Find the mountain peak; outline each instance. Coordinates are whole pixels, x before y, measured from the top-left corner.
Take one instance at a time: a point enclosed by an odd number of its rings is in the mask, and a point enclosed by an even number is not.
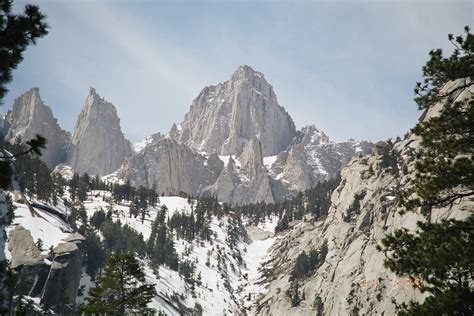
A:
[[[237,69],[233,74],[231,78],[233,79],[231,80],[242,79],[247,79],[256,78],[254,77],[265,79],[264,74],[260,72],[256,71],[251,67],[247,65],[242,65],[237,68]]]
[[[94,87],[90,87],[89,91],[89,95],[94,96],[98,96],[98,95],[95,88]]]
[[[106,98],[104,98],[99,95],[94,87],[90,87],[88,97],[87,95],[87,100],[89,100],[89,101],[85,103],[90,106],[101,104],[106,105],[115,109],[115,108],[112,103],[109,102],[104,99]]]
[[[278,104],[277,99],[272,87],[265,79],[262,73],[256,71],[249,66],[243,65],[236,70],[230,80],[214,86],[205,87],[193,102],[189,113],[185,115],[185,120],[179,125],[180,129],[174,128],[170,131],[170,136],[195,149],[209,153],[216,153],[222,155],[240,155],[243,149],[252,137],[256,137],[261,144],[264,156],[272,156],[287,148],[296,134],[295,127],[293,121],[285,109]]]
[[[68,154],[68,164],[75,170],[81,173],[88,172],[86,173],[103,176],[116,170],[126,158],[132,154],[131,144],[125,138],[121,130],[120,121],[115,106],[98,95],[95,89],[91,87],[81,112],[76,123],[73,136],[70,150]]]
[[[36,95],[39,96],[39,87],[33,87],[24,94]]]
[[[329,137],[323,132],[325,131],[318,130],[315,125],[309,125],[302,128],[301,131],[302,138],[301,141],[304,145],[317,145],[327,143],[329,143]]]
[[[33,138],[36,134],[40,134],[48,139],[48,144],[46,149],[43,153],[42,158],[50,168],[63,160],[64,152],[64,148],[69,139],[68,133],[61,129],[56,119],[53,115],[52,111],[41,99],[38,87],[33,87],[15,99],[12,109],[8,112],[6,119],[9,129],[6,138],[9,141],[14,141],[18,136],[26,140]]]

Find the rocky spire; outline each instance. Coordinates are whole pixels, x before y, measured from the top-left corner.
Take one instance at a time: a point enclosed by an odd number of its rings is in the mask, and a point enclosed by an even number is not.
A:
[[[217,85],[204,88],[192,104],[189,112],[182,123],[170,132],[170,136],[191,147],[210,153],[216,153],[222,155],[239,155],[247,143],[252,137],[256,137],[261,143],[263,155],[267,156],[274,155],[286,149],[296,134],[295,126],[291,118],[284,108],[279,105],[272,87],[265,79],[264,75],[248,66],[241,66],[235,71],[230,80]]]
[[[32,88],[23,94],[15,100],[11,111],[9,111],[6,117],[7,124],[9,127],[6,139],[13,143],[17,137],[21,137],[25,141],[34,138],[36,134],[40,134],[48,140],[47,147],[43,152],[42,158],[50,168],[64,161],[67,147],[70,140],[70,135],[65,131],[61,129],[50,108],[42,102],[39,92],[39,88]]]
[[[98,95],[95,89],[91,87],[82,110],[76,123],[70,148],[68,154],[68,163],[72,168],[80,173],[86,172],[90,174],[102,176],[113,172],[120,167],[124,160],[132,154],[132,150],[130,142],[126,140],[121,130],[120,121],[116,109],[113,104],[106,101]]]

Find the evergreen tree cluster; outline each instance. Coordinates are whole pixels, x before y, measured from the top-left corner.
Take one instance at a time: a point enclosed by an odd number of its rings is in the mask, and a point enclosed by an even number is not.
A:
[[[195,283],[196,265],[194,261],[189,259],[185,259],[180,262],[178,271],[179,273],[184,279],[187,283],[192,285],[193,287]]]
[[[101,270],[105,262],[105,259],[112,254],[134,253],[143,258],[150,254],[147,251],[147,245],[142,234],[133,229],[127,225],[122,224],[120,221],[113,221],[110,215],[101,220],[97,220],[100,215],[96,217],[96,214],[103,214],[103,211],[97,211],[92,218],[91,216],[90,225],[82,232],[86,238],[85,243],[84,241],[86,254],[85,259],[85,264],[88,274],[94,279]],[[102,240],[98,235],[95,230],[90,228],[97,226],[95,225],[99,225],[99,230],[103,237]]]
[[[321,246],[317,249],[311,249],[308,254],[303,250],[297,257],[294,265],[291,271],[289,280],[291,285],[285,294],[289,299],[292,307],[294,307],[299,305],[301,301],[305,300],[305,293],[300,288],[300,281],[307,277],[313,275],[316,270],[324,263],[326,256],[328,252],[328,247],[327,240],[324,240]],[[315,303],[318,306],[317,310],[322,308],[319,303],[319,305]]]
[[[304,292],[301,291],[299,281],[296,279],[291,280],[291,281],[289,289],[287,290],[285,294],[290,300],[291,306],[294,307],[298,306],[300,303],[304,298]]]
[[[8,162],[14,164],[8,168],[13,168],[16,172],[21,191],[30,195],[35,195],[39,199],[52,202],[57,200],[60,192],[60,186],[55,183],[49,169],[43,161],[36,154],[28,153],[29,154],[19,155],[13,160]],[[10,152],[23,152],[29,150],[20,137],[18,137],[13,144],[11,144],[3,140],[0,141],[0,147]],[[11,177],[11,171],[7,174]],[[5,181],[9,182],[9,178]]]
[[[152,266],[156,272],[160,264],[164,264],[174,270],[178,270],[178,256],[174,246],[172,230],[166,224],[167,212],[167,208],[164,204],[159,210],[155,219],[152,224],[152,228],[150,237],[147,242],[147,249],[150,256]]]
[[[405,229],[398,230],[392,235],[387,236],[383,241],[384,249],[392,254],[385,262],[386,267],[400,275],[408,275],[414,287],[423,292],[428,292],[432,294],[423,303],[415,302],[403,303],[399,306],[404,312],[412,315],[417,314],[425,315],[432,314],[451,314],[454,310],[460,315],[470,315],[473,311],[474,294],[472,286],[474,267],[474,214],[464,221],[456,220],[445,220],[435,224],[418,222],[419,229],[414,234]]]
[[[343,220],[346,222],[350,222],[350,221],[354,215],[356,215],[360,214],[361,209],[360,208],[360,203],[364,198],[366,195],[366,191],[364,190],[354,195],[354,199],[352,203],[343,215]]]
[[[308,254],[304,251],[301,252],[296,259],[296,260],[290,275],[290,280],[297,279],[303,279],[306,277],[311,275],[323,264],[327,254],[328,250],[327,240],[324,241],[320,248],[310,250]]]
[[[136,188],[131,185],[129,181],[124,184],[113,184],[111,188],[112,195],[117,202],[124,200],[132,202],[133,208],[133,215],[131,211],[131,216],[137,217],[139,213],[142,215],[142,219],[145,215],[146,209],[150,206],[154,207],[159,201],[158,193],[154,184],[150,189],[143,186]]]
[[[114,221],[108,220],[104,222],[101,228],[102,233],[104,238],[104,247],[107,253],[115,253],[120,254],[128,252],[133,252],[142,258],[146,253],[146,244],[144,240],[143,235],[132,228],[126,224],[122,225],[121,220]]]
[[[318,183],[314,188],[306,190],[305,192],[301,192],[293,199],[276,204],[275,209],[279,218],[275,231],[278,232],[288,229],[290,222],[294,220],[301,220],[304,214],[311,214],[314,220],[319,220],[327,216],[331,203],[331,195],[340,183],[340,177]]]

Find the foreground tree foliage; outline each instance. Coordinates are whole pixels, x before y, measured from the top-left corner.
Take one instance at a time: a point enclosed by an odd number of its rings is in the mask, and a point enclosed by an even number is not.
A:
[[[456,100],[459,94],[474,85],[474,36],[466,26],[464,37],[460,36],[456,37],[455,49],[450,57],[444,58],[440,49],[430,52],[431,58],[423,68],[424,84],[418,83],[414,93],[418,94],[415,99],[420,109],[428,109],[438,102],[445,103],[439,114],[416,125],[413,132],[421,138],[421,146],[416,164],[416,173],[411,186],[402,196],[402,205],[408,209],[421,207],[423,212],[428,215],[433,208],[445,207],[464,197],[474,196],[474,162],[472,154],[474,150],[474,98],[465,98],[461,100]],[[453,42],[453,36],[449,34],[449,39]],[[456,85],[452,85],[454,80],[458,80]],[[443,87],[448,91],[440,92]]]
[[[34,5],[26,5],[23,14],[14,14],[11,12],[13,0],[0,0],[0,91],[0,102],[8,91],[6,86],[12,79],[12,72],[23,59],[23,53],[30,44],[36,44],[36,40],[48,34],[48,26],[46,22],[46,17],[40,10],[38,6]]]
[[[405,302],[398,306],[400,315],[474,315],[474,213],[464,220],[431,221],[431,214],[439,208],[450,207],[464,199],[474,197],[474,133],[474,97],[456,99],[474,84],[474,36],[466,26],[464,36],[455,37],[448,35],[455,48],[450,57],[444,57],[440,49],[430,52],[431,58],[423,68],[424,81],[416,85],[415,92],[417,96],[415,100],[421,109],[428,109],[441,101],[443,106],[438,116],[420,122],[412,131],[421,138],[415,174],[408,188],[401,195],[400,204],[405,212],[420,209],[422,213],[427,216],[427,222],[418,222],[418,228],[416,232],[400,229],[383,239],[382,246],[388,257],[384,264],[398,275],[408,276],[417,290],[431,294],[422,303],[414,302]]]
[[[386,267],[401,275],[408,275],[415,287],[421,291],[433,294],[422,304],[415,302],[401,305],[404,314],[413,315],[413,314],[432,315],[443,313],[449,314],[456,313],[460,315],[472,315],[473,310],[474,294],[471,283],[474,270],[474,216],[470,216],[466,221],[450,220],[434,224],[426,223],[418,223],[419,230],[414,234],[404,230],[398,230],[393,235],[386,237],[384,241],[385,249],[391,253],[390,257],[385,262]]]
[[[153,314],[154,310],[147,307],[152,298],[157,295],[154,285],[148,284],[144,284],[145,275],[139,263],[132,253],[126,253],[122,255],[110,255],[104,270],[104,275],[100,280],[96,287],[92,288],[87,299],[86,304],[83,308],[83,312],[87,314],[102,315],[114,315],[137,314],[142,315]]]
[[[12,14],[11,11],[13,0],[0,0],[0,105],[3,105],[3,99],[8,91],[6,87],[8,83],[12,80],[12,72],[22,60],[23,53],[30,44],[35,44],[37,39],[47,34],[47,30],[46,17],[40,11],[38,6],[32,5],[26,5],[23,14]],[[35,139],[29,141],[27,144],[30,147],[25,151],[12,154],[6,152],[3,139],[3,135],[0,134],[0,190],[8,189],[11,185],[12,169],[10,163],[16,157],[33,153],[41,155],[41,149],[45,148],[46,143],[46,139],[38,135]],[[11,313],[11,303],[16,282],[14,273],[9,269],[7,260],[0,260],[0,313],[3,314]],[[0,223],[7,226],[13,218],[13,210],[8,212],[7,218],[0,218]]]
[[[6,87],[8,83],[12,80],[12,72],[23,59],[23,53],[30,44],[36,44],[36,40],[44,36],[48,33],[48,26],[46,22],[46,17],[36,5],[26,5],[22,14],[14,14],[11,12],[13,0],[0,0],[0,105],[3,105],[3,99],[8,91]],[[30,147],[24,151],[10,155],[0,152],[0,189],[6,189],[10,186],[11,170],[10,161],[14,158],[18,156],[27,154],[31,152],[41,155],[41,149],[45,149],[46,139],[36,134],[36,138],[25,143]]]

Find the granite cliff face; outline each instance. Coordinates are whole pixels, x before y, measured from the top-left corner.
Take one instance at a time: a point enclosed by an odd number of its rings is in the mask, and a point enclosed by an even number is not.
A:
[[[132,148],[130,142],[126,140],[121,130],[120,121],[115,108],[112,104],[106,101],[97,94],[94,88],[91,88],[76,124],[69,149],[67,163],[76,171],[80,173],[87,173],[101,176],[109,174],[119,168],[126,158],[132,155]]]
[[[42,158],[49,167],[51,168],[65,160],[67,147],[70,140],[70,134],[61,129],[50,108],[43,103],[40,96],[38,88],[32,88],[16,99],[11,110],[6,117],[6,124],[8,128],[8,132],[5,139],[13,143],[17,137],[21,137],[25,141],[35,138],[35,134],[40,134],[48,140],[47,147],[43,152]]]
[[[256,302],[251,314],[266,315],[351,315],[355,314],[374,315],[396,315],[395,305],[391,301],[423,300],[424,295],[414,288],[409,279],[398,277],[382,265],[386,255],[376,249],[384,236],[400,228],[415,229],[417,221],[425,219],[418,212],[411,212],[401,215],[397,206],[397,193],[405,187],[413,175],[420,138],[410,134],[406,139],[392,145],[385,142],[377,142],[372,155],[354,158],[342,171],[340,184],[331,197],[332,204],[327,217],[320,221],[307,220],[290,222],[290,229],[280,235],[271,250],[271,256],[264,269],[266,291]],[[300,291],[304,292],[305,298],[297,307],[293,307],[285,293],[290,285],[289,277],[296,258],[301,252],[319,248],[327,240],[328,252],[321,266],[310,276],[300,281]],[[474,200],[467,198],[449,208],[437,210],[433,214],[432,220],[455,218],[466,218],[474,208]],[[474,92],[473,86],[458,93],[450,101],[471,96]],[[444,103],[440,102],[426,113],[422,119],[436,115]],[[448,91],[458,82],[454,82],[441,92]]]
[[[209,186],[213,184],[216,180],[223,167],[222,161],[215,155],[208,156],[197,153],[186,146],[172,139],[166,138],[157,138],[157,140],[147,145],[136,154],[125,162],[122,167],[117,173],[118,177],[127,181],[136,186],[142,185],[150,187],[155,186],[158,191],[169,195],[178,193],[182,191],[188,193],[197,195],[209,190]]]
[[[265,79],[263,74],[255,71],[250,66],[240,66],[228,81],[217,85],[204,88],[192,104],[189,112],[182,123],[173,127],[170,133],[171,137],[197,150],[220,155],[239,155],[247,143],[255,136],[260,142],[262,147],[263,156],[269,156],[274,155],[285,149],[297,134],[293,121],[284,108],[279,105],[272,87]]]

